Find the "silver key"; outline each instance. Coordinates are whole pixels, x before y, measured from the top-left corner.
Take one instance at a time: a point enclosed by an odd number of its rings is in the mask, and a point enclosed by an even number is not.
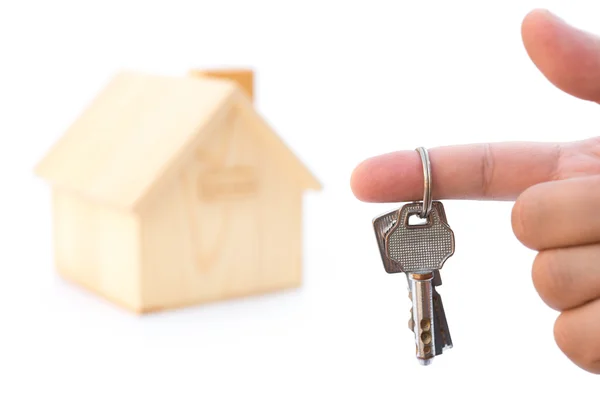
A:
[[[441,202],[431,200],[431,183],[429,161],[426,151],[420,147],[419,151],[423,160],[425,183],[424,201],[406,204],[401,209],[386,213],[374,219],[373,224],[382,261],[386,272],[391,273],[405,272],[407,279],[410,297],[412,302],[411,317],[408,327],[414,332],[417,358],[422,365],[429,365],[434,357],[453,346],[441,298],[435,287],[441,285],[440,270],[446,261],[454,252],[454,235],[447,223],[444,208]],[[419,224],[410,224],[410,218],[413,214],[425,217],[424,222]]]

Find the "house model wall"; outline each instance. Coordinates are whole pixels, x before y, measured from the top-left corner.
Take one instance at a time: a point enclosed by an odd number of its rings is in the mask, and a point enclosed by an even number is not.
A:
[[[57,270],[62,276],[136,313],[143,313],[296,287],[302,283],[302,200],[305,189],[320,190],[320,184],[256,111],[253,104],[253,72],[248,70],[193,71],[187,76],[169,77],[126,71],[116,74],[36,167],[36,173],[52,185],[55,262]]]

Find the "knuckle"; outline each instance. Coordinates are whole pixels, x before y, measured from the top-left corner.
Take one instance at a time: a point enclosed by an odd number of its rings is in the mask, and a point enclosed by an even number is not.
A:
[[[532,228],[531,223],[531,217],[532,199],[525,191],[516,201],[512,209],[511,218],[511,223],[513,231],[518,240],[526,246],[531,247]]]
[[[581,368],[589,372],[600,373],[600,355],[597,351],[593,351],[593,346],[589,346],[587,342],[582,340],[578,340],[578,325],[573,323],[573,319],[569,318],[568,312],[563,312],[556,320],[554,326],[554,338],[556,343],[559,348],[565,355],[568,359]]]
[[[588,366],[587,371],[588,371],[595,374],[600,374],[600,354],[598,359],[592,362],[590,366]]]
[[[559,311],[567,307],[567,300],[563,294],[568,292],[569,281],[568,270],[559,262],[556,251],[550,250],[545,251],[541,251],[535,258],[532,269],[532,278],[535,289],[546,304],[552,308]]]
[[[560,350],[571,360],[576,359],[579,353],[577,347],[577,342],[572,340],[572,337],[570,324],[568,324],[568,318],[565,317],[566,313],[561,313],[558,317],[555,322],[553,332],[555,341]]]

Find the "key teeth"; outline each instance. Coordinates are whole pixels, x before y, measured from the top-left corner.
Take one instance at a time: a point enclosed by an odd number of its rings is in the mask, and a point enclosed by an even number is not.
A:
[[[448,325],[446,320],[441,297],[434,287],[433,294],[433,301],[435,321],[435,325],[434,329],[436,344],[436,355],[441,354],[453,347]]]

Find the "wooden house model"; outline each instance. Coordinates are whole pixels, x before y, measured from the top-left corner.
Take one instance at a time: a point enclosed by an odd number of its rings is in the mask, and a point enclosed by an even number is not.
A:
[[[308,189],[320,190],[320,184],[255,109],[253,99],[254,76],[251,70],[192,71],[188,76],[162,76],[126,71],[116,74],[36,167],[36,174],[52,185],[53,235],[56,269],[62,277],[86,288],[133,312],[143,313],[296,287],[302,282],[302,244],[303,192]]]

